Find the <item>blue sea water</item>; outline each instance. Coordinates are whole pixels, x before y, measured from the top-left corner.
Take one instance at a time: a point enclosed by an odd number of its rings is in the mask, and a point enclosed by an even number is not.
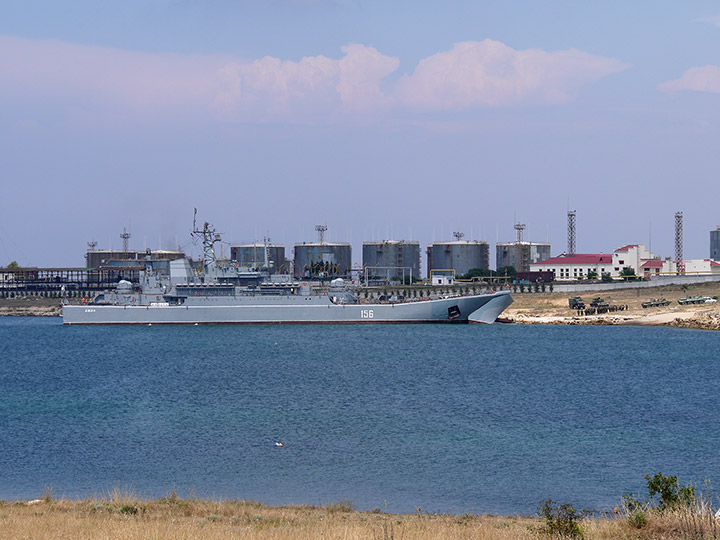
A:
[[[175,491],[182,496],[251,499],[271,504],[332,502],[350,498],[360,509],[380,508],[398,512],[427,512],[533,514],[539,500],[547,498],[601,510],[616,505],[624,492],[644,492],[644,474],[678,474],[682,483],[720,478],[720,333],[665,328],[477,325],[62,327],[58,318],[0,318],[0,499],[37,498],[49,486],[56,496],[91,497],[120,487],[151,498]]]

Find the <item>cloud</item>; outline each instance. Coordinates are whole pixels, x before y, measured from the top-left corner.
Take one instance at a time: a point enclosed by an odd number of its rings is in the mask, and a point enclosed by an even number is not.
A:
[[[664,82],[658,85],[658,89],[667,92],[690,91],[720,93],[720,66],[711,65],[707,65],[703,67],[693,67],[684,72],[680,78]]]
[[[344,45],[338,60],[322,55],[305,57],[297,61],[269,57],[248,60],[230,56],[163,54],[73,44],[57,41],[0,36],[0,108],[48,108],[102,121],[113,117],[141,123],[162,120],[256,122],[335,122],[354,117],[379,118],[382,111],[453,110],[534,103],[561,103],[569,100],[585,85],[628,67],[619,61],[574,50],[551,52],[539,50],[516,50],[495,40],[457,43],[452,49],[421,60],[412,74],[406,74],[393,82],[386,79],[398,70],[400,60],[363,44]]]
[[[561,103],[570,100],[583,85],[596,81],[603,77],[626,69],[628,65],[614,59],[591,55],[577,50],[550,52],[535,49],[527,50],[515,50],[500,42],[488,39],[481,42],[464,42],[456,44],[450,51],[442,52],[421,60],[412,75],[404,76],[398,85],[398,93],[404,102],[419,108],[446,109],[462,109],[481,106],[507,106],[528,103]]]
[[[720,27],[720,15],[715,15],[717,16],[714,16],[703,18],[694,19],[693,22],[698,22],[709,23],[714,25],[718,27]]]
[[[374,48],[358,44],[351,44],[341,48],[344,55],[340,60],[334,60],[324,56],[306,57],[298,62],[284,61],[271,57],[267,57],[248,63],[230,62],[222,69],[223,87],[215,102],[217,109],[229,115],[243,114],[261,108],[267,117],[298,114],[318,113],[322,111],[338,113],[344,111],[368,111],[388,105],[391,100],[380,90],[380,81],[398,69],[399,59],[383,55]]]

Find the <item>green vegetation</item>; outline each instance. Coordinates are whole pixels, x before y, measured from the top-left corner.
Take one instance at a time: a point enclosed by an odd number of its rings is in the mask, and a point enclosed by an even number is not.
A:
[[[584,535],[579,523],[584,514],[577,512],[572,504],[566,503],[560,504],[548,499],[541,504],[538,510],[538,515],[545,520],[545,532],[550,535],[568,538],[583,539]]]
[[[620,276],[626,281],[633,281],[637,279],[637,277],[635,271],[632,267],[625,267],[620,271]]]
[[[465,274],[456,277],[457,279],[464,280],[469,280],[475,278],[505,278],[505,277],[514,279],[516,276],[516,271],[514,267],[510,266],[500,267],[496,271],[477,268],[471,269]]]
[[[677,476],[665,476],[661,473],[657,473],[653,476],[646,475],[649,497],[651,501],[657,500],[657,506],[660,512],[671,509],[681,506],[688,507],[695,501],[695,488],[688,485],[680,487]]]

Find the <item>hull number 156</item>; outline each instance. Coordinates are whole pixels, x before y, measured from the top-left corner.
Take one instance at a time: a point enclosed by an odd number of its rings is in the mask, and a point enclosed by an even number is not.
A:
[[[364,309],[360,311],[361,317],[361,318],[366,319],[372,319],[374,316],[374,311],[371,309]]]

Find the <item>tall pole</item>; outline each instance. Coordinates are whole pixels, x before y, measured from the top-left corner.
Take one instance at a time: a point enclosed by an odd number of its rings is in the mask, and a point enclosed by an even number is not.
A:
[[[683,212],[675,212],[675,259],[678,274],[684,274],[683,247]]]
[[[575,255],[576,247],[576,211],[575,210],[571,211],[568,211],[567,215],[568,217],[568,255]]]
[[[516,240],[517,258],[518,268],[515,269],[522,272],[526,271],[525,264],[524,250],[523,243],[523,232],[527,225],[517,222],[516,222],[514,226],[516,233]]]

